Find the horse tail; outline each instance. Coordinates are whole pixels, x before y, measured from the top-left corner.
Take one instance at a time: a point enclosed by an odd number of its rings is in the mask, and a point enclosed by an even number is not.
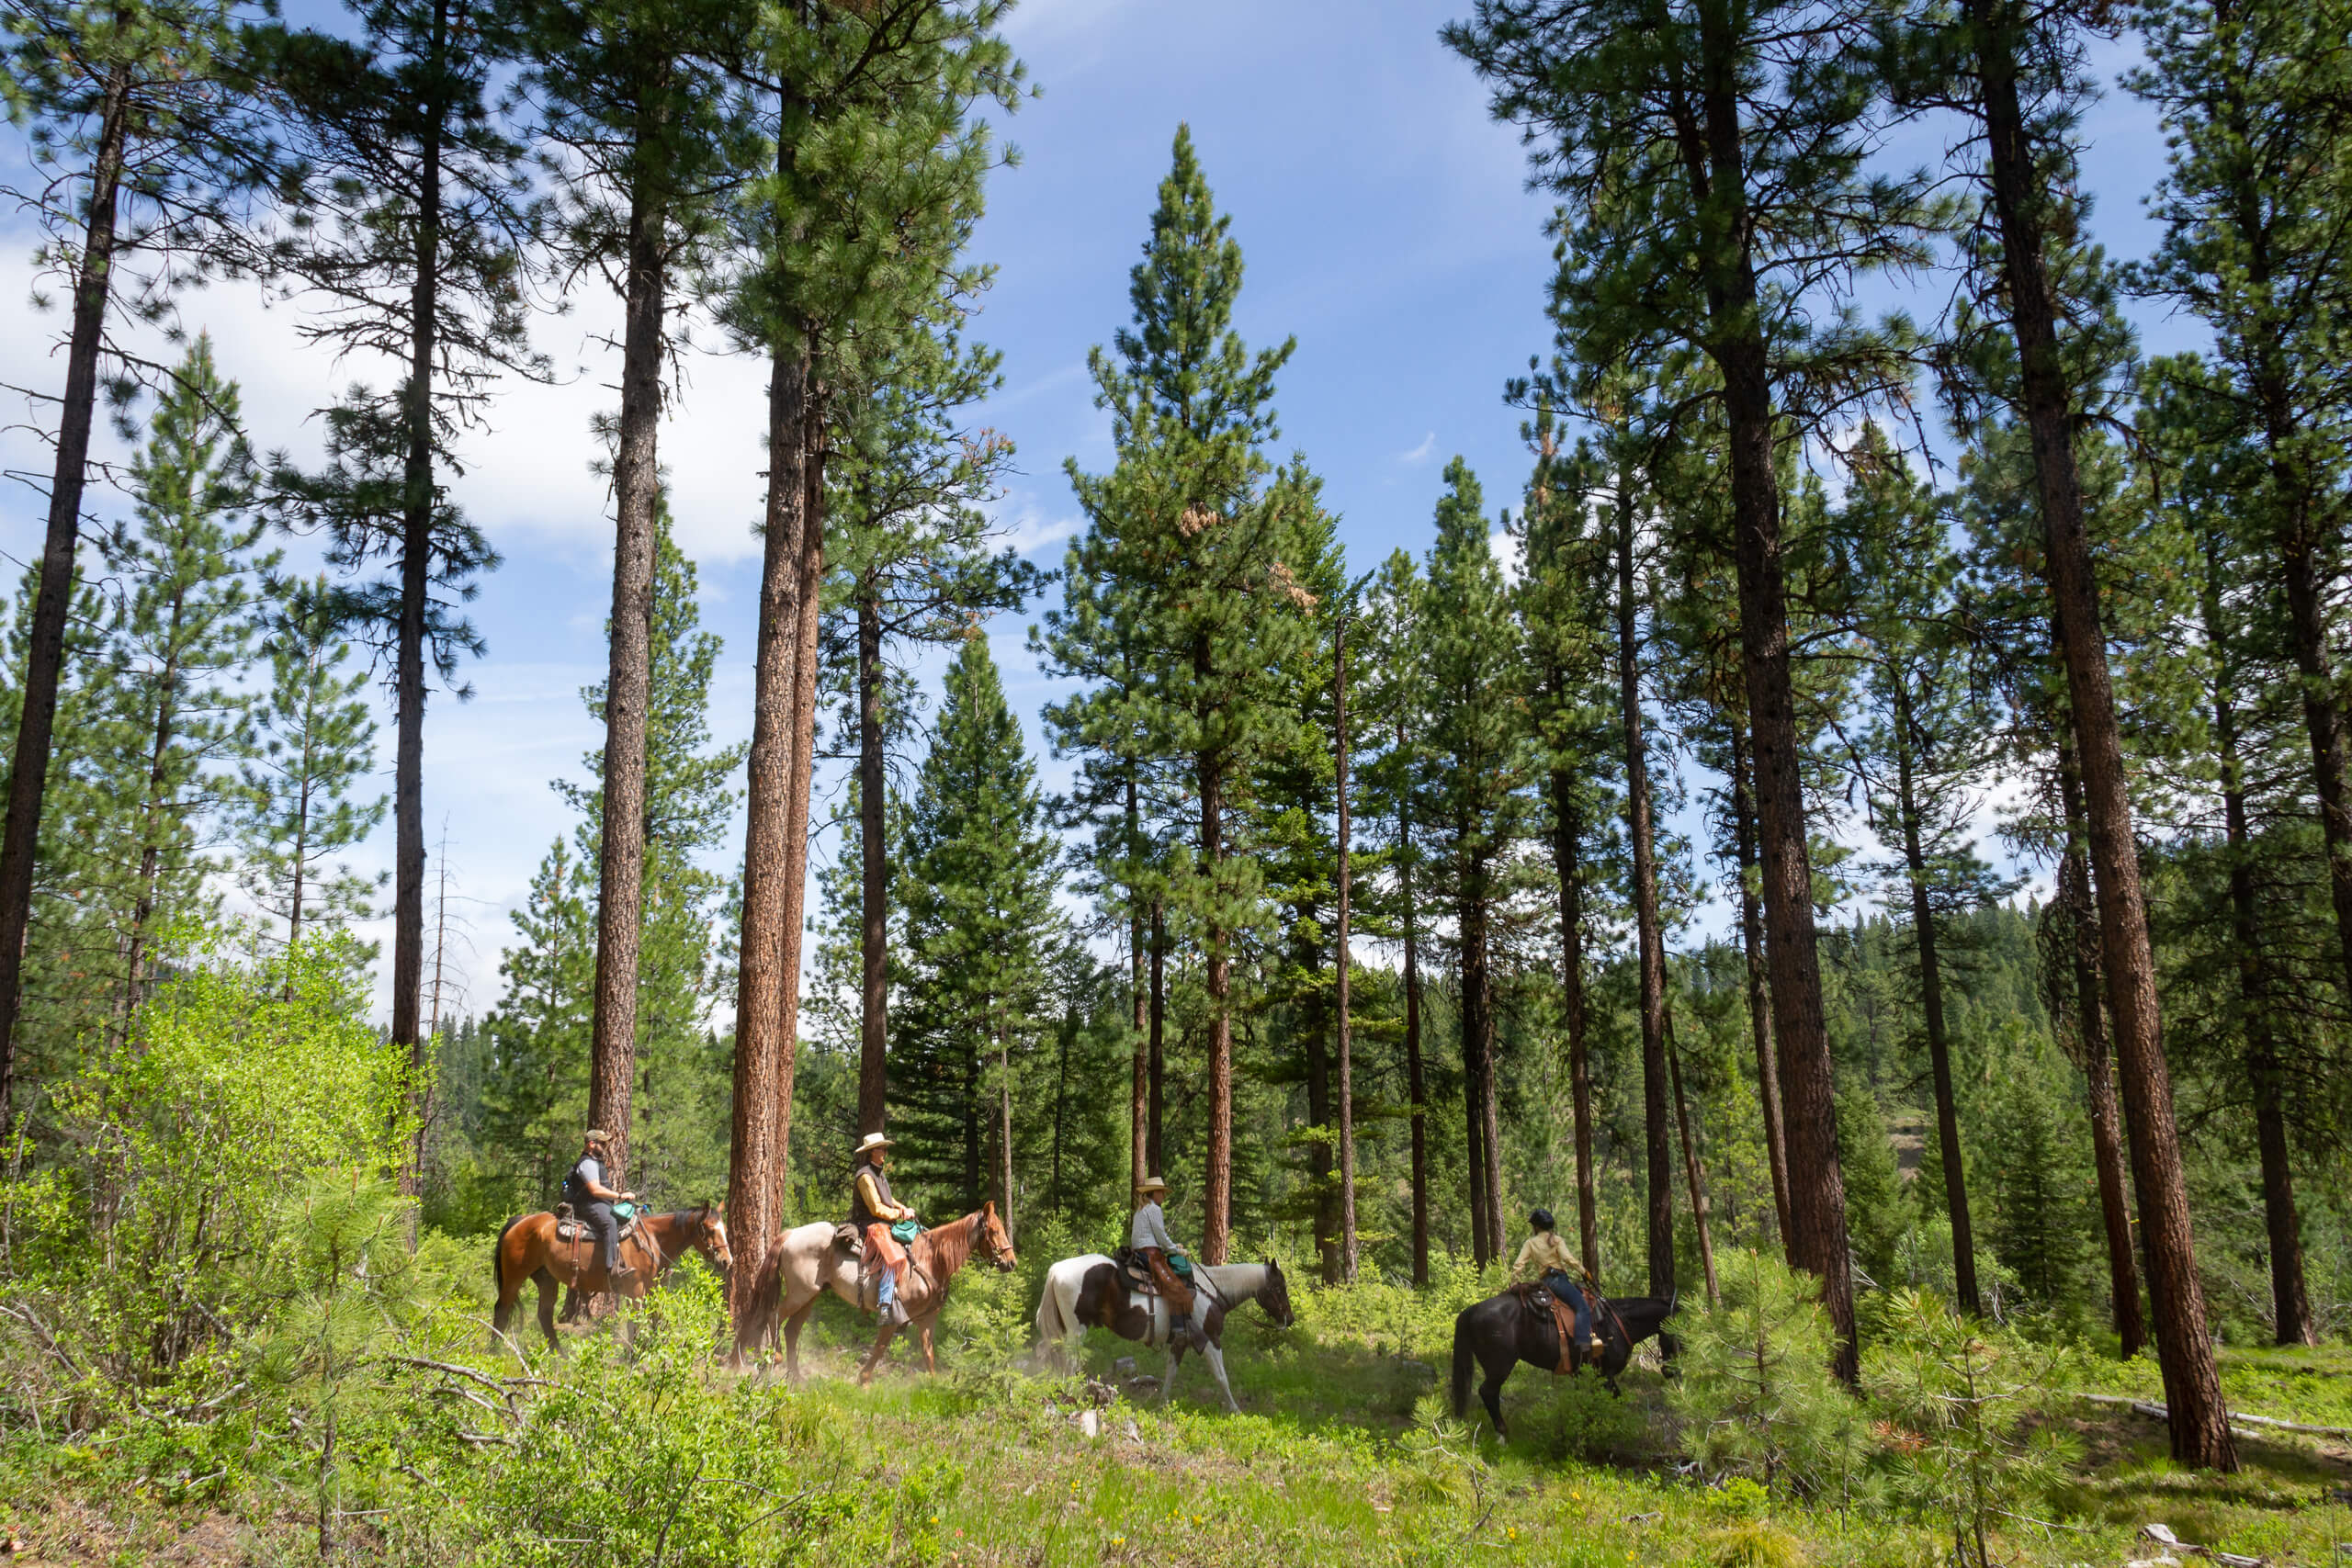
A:
[[[1466,1407],[1475,1357],[1471,1321],[1474,1306],[1457,1314],[1454,1330],[1451,1385],[1451,1412],[1457,1421],[1464,1416]]]
[[[1050,1269],[1046,1279],[1035,1317],[1035,1325],[1042,1341],[1057,1342],[1067,1335],[1067,1325],[1062,1314],[1057,1291],[1058,1281]]]
[[[507,1235],[525,1216],[518,1215],[509,1219],[501,1229],[493,1245],[493,1280],[498,1300],[503,1300],[504,1295],[504,1285],[503,1270],[503,1243]]]

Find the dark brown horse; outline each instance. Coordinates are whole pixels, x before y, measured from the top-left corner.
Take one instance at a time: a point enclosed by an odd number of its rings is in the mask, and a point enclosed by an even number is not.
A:
[[[949,1281],[976,1253],[1003,1272],[1011,1272],[1017,1265],[1017,1255],[991,1201],[980,1209],[945,1225],[921,1233],[906,1248],[910,1260],[908,1277],[898,1294],[910,1320],[908,1326],[919,1333],[926,1371],[936,1372],[933,1336],[938,1314],[945,1302]],[[870,1382],[899,1329],[886,1318],[858,1376],[861,1386]]]
[[[1509,1435],[1499,1401],[1499,1392],[1513,1368],[1521,1361],[1553,1371],[1560,1363],[1560,1338],[1550,1312],[1532,1310],[1520,1288],[1467,1306],[1457,1315],[1453,1345],[1451,1408],[1457,1420],[1465,1414],[1473,1362],[1486,1371],[1478,1393],[1498,1436]],[[1674,1298],[1602,1298],[1593,1323],[1605,1346],[1598,1372],[1616,1393],[1616,1379],[1629,1361],[1635,1344],[1659,1334],[1664,1321],[1677,1311]]]
[[[626,1299],[640,1299],[669,1265],[691,1247],[723,1275],[733,1262],[724,1224],[724,1204],[705,1203],[693,1209],[645,1215],[619,1246],[620,1257],[635,1272],[616,1282],[606,1280],[601,1259],[601,1246],[585,1225],[576,1226],[572,1239],[559,1239],[555,1214],[544,1211],[510,1220],[500,1233],[492,1257],[498,1295],[492,1325],[501,1335],[506,1332],[526,1280],[538,1286],[538,1321],[550,1347],[559,1347],[555,1328],[556,1292],[566,1286],[586,1294],[607,1292]]]

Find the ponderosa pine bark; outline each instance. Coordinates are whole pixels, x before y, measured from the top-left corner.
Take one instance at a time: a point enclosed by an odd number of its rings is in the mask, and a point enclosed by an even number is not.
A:
[[[1129,923],[1132,1054],[1130,1096],[1131,1162],[1131,1202],[1139,1202],[1143,1182],[1153,1173],[1149,1109],[1152,1075],[1148,1037],[1148,989],[1146,925],[1140,902],[1131,906]],[[1140,843],[1139,790],[1131,762],[1125,784],[1126,840],[1131,856]]]
[[[1761,908],[1757,891],[1758,854],[1747,728],[1744,718],[1735,716],[1730,729],[1735,847],[1740,883],[1741,929],[1747,1010],[1758,1072],[1758,1094],[1779,1234],[1785,1250],[1791,1229],[1789,1189],[1778,1068],[1768,987]]]
[[[1589,1278],[1599,1280],[1598,1203],[1593,1156],[1589,1021],[1584,970],[1581,846],[1583,822],[1575,777],[1569,770],[1555,768],[1549,776],[1554,815],[1553,849],[1560,907],[1563,1015],[1567,1042],[1574,1126],[1579,1255]]]
[[[2118,1335],[2120,1358],[2129,1361],[2147,1341],[2133,1237],[2129,1156],[2117,1099],[2099,970],[2098,918],[2092,898],[2078,776],[2072,740],[2064,730],[2063,722],[2058,746],[2060,795],[2065,820],[2065,839],[2056,893],[2068,916],[2067,965],[2075,992],[2080,1061],[2084,1072],[2110,1286],[2111,1320]]]
[[[651,621],[659,478],[657,450],[667,268],[660,231],[664,219],[640,191],[632,194],[627,239],[621,399],[613,469],[616,525],[605,714],[606,729],[599,841],[598,928],[591,1033],[589,1122],[608,1131],[615,1182],[628,1170],[637,1027],[639,953],[642,929]]]
[[[1629,470],[1621,467],[1614,502],[1615,525],[1617,656],[1621,728],[1626,773],[1626,824],[1632,853],[1638,968],[1637,1008],[1641,1037],[1646,1198],[1647,1294],[1660,1299],[1673,1295],[1675,1272],[1672,1135],[1668,1118],[1669,1068],[1665,1040],[1665,971],[1655,863],[1655,830],[1640,694],[1634,541],[1635,506]]]
[[[882,632],[880,608],[868,592],[857,603],[858,718],[861,860],[861,995],[858,1119],[861,1134],[881,1132],[886,1128],[888,1089],[888,874],[882,698]]]
[[[1233,1078],[1228,934],[1213,916],[1204,933],[1205,998],[1209,1013],[1209,1082],[1203,1260],[1214,1266],[1226,1262],[1230,1233]],[[1215,887],[1223,859],[1223,773],[1218,758],[1204,752],[1198,759],[1196,779],[1200,801],[1200,852],[1208,882]],[[1208,677],[1206,643],[1196,654],[1196,670],[1204,682]]]
[[[1693,1138],[1670,1009],[1663,1020],[1666,1050],[1690,1205],[1709,1305],[1712,1309],[1720,1298],[1712,1242],[1711,1213],[1702,1165]]]
[[[2232,918],[2246,1052],[2245,1066],[2255,1114],[2273,1294],[2275,1343],[2315,1347],[2318,1342],[2305,1276],[2302,1242],[2283,1099],[2283,1073],[2277,1039],[2270,964],[2262,946],[2263,924],[2254,878],[2254,852],[2247,814],[2238,715],[2222,603],[2222,563],[2219,542],[2209,536],[2204,545],[2205,579],[2201,596],[2207,648],[2213,661],[2212,707],[2216,757],[2220,766]]]
[[[1164,902],[1154,899],[1150,915],[1149,997],[1148,1054],[1148,1166],[1151,1172],[1164,1175],[1165,1055],[1167,940]]]
[[[772,1085],[787,1067],[783,1035],[786,887],[791,859],[787,850],[794,766],[806,495],[803,436],[809,368],[805,348],[796,345],[773,355],[769,392],[768,481],[754,663],[753,722],[747,764],[745,860],[741,906],[728,1205],[736,1266],[729,1282],[729,1310],[739,1328],[738,1355],[746,1348],[740,1328],[751,1323],[750,1296],[779,1224],[784,1170],[782,1131],[775,1121]]]
[[[2236,1461],[2199,1277],[2175,1116],[2123,758],[2075,453],[2073,401],[2058,344],[2056,310],[2039,207],[2042,187],[2020,102],[2010,17],[1999,0],[1964,0],[1983,110],[1990,193],[2001,243],[2002,270],[2018,350],[2024,419],[2031,445],[2046,538],[2046,563],[2079,761],[2121,1100],[2132,1129],[2131,1151],[2175,1461],[2197,1467],[2234,1472]]]
[[[1402,951],[1410,1156],[1412,1280],[1417,1287],[1429,1282],[1429,1221],[1427,1140],[1427,1084],[1421,1036],[1420,978],[1418,959],[1418,922],[1412,879],[1413,865],[1409,786],[1404,793],[1398,810],[1399,851],[1399,894],[1402,909]],[[1395,742],[1400,752],[1408,746],[1408,726],[1403,705],[1398,705]]]
[[[22,964],[28,936],[40,830],[65,655],[65,632],[73,591],[106,312],[108,305],[126,147],[130,68],[119,62],[107,75],[98,142],[92,166],[89,210],[75,276],[66,376],[39,583],[33,612],[6,822],[0,837],[0,1125],[13,1126],[17,1025],[21,1010]]]
[[[1975,1268],[1973,1227],[1959,1129],[1934,915],[1928,891],[1915,786],[1911,713],[1907,688],[1899,674],[1894,684],[1898,810],[1920,974],[1921,996],[1936,1101],[1939,1156],[1943,1168],[1946,1203],[1952,1234],[1956,1291],[1961,1308],[1972,1316],[1982,1316],[1983,1309]]]

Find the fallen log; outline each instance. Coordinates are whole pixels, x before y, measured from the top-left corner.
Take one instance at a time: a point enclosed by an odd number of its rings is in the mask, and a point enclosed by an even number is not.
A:
[[[2352,1440],[2352,1428],[2301,1424],[2281,1419],[2233,1411],[2226,1416],[2232,1424]],[[2137,1414],[2157,1420],[2168,1420],[2168,1409],[2164,1404],[2128,1397],[2069,1391],[2068,1396],[2087,1402],[2128,1407]]]

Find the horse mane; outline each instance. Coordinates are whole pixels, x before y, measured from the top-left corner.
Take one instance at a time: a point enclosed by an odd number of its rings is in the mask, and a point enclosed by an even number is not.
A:
[[[940,1278],[959,1271],[974,1250],[985,1211],[975,1211],[949,1225],[922,1232],[913,1246],[926,1248],[924,1255],[934,1267],[934,1278]]]

